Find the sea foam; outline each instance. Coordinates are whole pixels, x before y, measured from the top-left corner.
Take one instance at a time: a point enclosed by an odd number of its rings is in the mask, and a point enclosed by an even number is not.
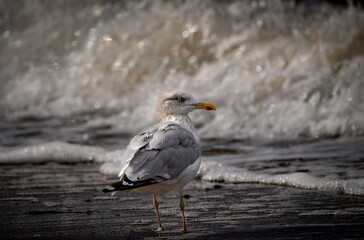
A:
[[[334,179],[320,178],[312,176],[306,173],[293,173],[272,175],[255,173],[244,169],[225,165],[214,161],[207,161],[203,161],[199,171],[198,176],[204,181],[231,183],[258,183],[271,185],[288,186],[298,188],[319,190],[322,191],[328,191],[345,194],[354,195],[364,195],[364,178],[344,180]]]
[[[305,173],[299,173],[275,174],[255,172],[242,168],[222,163],[226,160],[227,156],[217,156],[213,157],[204,157],[200,168],[197,177],[203,181],[229,183],[254,183],[269,184],[324,191],[329,191],[339,193],[354,195],[364,195],[364,178],[357,178],[344,180],[342,179],[335,179],[328,177],[318,177]],[[51,162],[66,163],[93,162],[101,162],[100,173],[112,176],[116,178],[119,172],[123,154],[123,150],[108,151],[102,148],[72,144],[61,142],[52,142],[50,143],[27,147],[3,153],[0,153],[0,164],[19,164],[30,163],[35,164]],[[244,157],[235,156],[235,158],[239,158],[240,162],[244,162]]]
[[[119,150],[113,151],[108,151],[102,148],[98,147],[94,147],[75,144],[71,144],[63,142],[52,142],[48,143],[32,146],[23,147],[19,149],[0,153],[0,164],[12,164],[35,163],[45,163],[50,162],[67,163],[90,162],[99,162],[118,161],[122,155],[123,151]]]

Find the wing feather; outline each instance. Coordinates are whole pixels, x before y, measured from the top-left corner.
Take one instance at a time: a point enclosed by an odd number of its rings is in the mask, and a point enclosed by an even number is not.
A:
[[[201,154],[201,150],[197,141],[191,132],[180,124],[170,122],[168,123],[164,122],[156,125],[155,126],[143,131],[132,139],[125,153],[125,161],[119,175],[123,179],[125,176],[132,181],[139,182],[148,179],[171,179],[178,176],[182,171],[197,160]]]

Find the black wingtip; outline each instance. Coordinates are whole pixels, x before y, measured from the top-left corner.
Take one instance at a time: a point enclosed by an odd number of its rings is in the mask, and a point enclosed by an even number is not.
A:
[[[158,182],[168,180],[159,176],[157,181],[157,179],[150,178],[140,181],[132,181],[125,176],[126,177],[122,180],[120,180],[111,184],[111,187],[113,187],[113,189],[103,189],[102,192],[107,193],[118,191],[123,191],[130,190],[138,188],[147,186],[158,183]],[[125,182],[129,185],[124,185],[124,183]]]
[[[116,190],[112,189],[103,189],[102,192],[105,193],[113,192]]]

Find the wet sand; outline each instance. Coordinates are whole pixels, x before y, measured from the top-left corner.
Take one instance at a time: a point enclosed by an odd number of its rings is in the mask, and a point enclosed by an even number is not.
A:
[[[341,195],[332,193],[290,188],[286,187],[251,184],[232,185],[211,183],[193,182],[185,189],[186,214],[188,233],[184,234],[180,232],[182,225],[178,197],[173,194],[159,196],[161,219],[166,230],[160,234],[150,230],[157,227],[157,221],[152,204],[152,196],[142,195],[132,192],[120,193],[113,197],[100,192],[106,185],[114,180],[99,174],[99,164],[81,163],[73,165],[67,164],[48,163],[39,165],[0,165],[0,208],[1,214],[0,239],[150,239],[154,238],[169,239],[336,239],[364,239],[364,197]]]

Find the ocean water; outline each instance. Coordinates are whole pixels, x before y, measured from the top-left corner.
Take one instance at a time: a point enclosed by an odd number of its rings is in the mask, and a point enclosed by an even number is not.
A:
[[[0,7],[0,164],[13,164],[57,162],[100,162],[100,173],[116,176],[119,169],[118,161],[130,138],[141,129],[157,122],[154,111],[157,98],[164,90],[179,89],[191,93],[199,99],[213,102],[218,107],[215,113],[195,111],[191,115],[201,137],[204,156],[198,178],[204,181],[235,183],[254,183],[271,184],[364,196],[364,27],[364,12],[356,6],[332,5],[326,2],[304,3],[297,1],[101,1],[10,1],[2,0]]]

